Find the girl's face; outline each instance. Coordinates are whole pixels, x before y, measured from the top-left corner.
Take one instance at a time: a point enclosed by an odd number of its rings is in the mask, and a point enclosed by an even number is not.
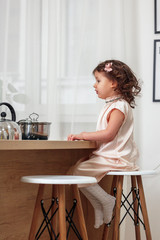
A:
[[[106,77],[103,73],[104,72],[101,72],[95,71],[94,75],[96,80],[95,84],[92,86],[94,87],[97,94],[99,98],[104,99],[108,98],[106,97],[111,97],[117,95],[116,91],[113,90],[116,88],[117,84],[116,80],[114,81],[111,80]]]

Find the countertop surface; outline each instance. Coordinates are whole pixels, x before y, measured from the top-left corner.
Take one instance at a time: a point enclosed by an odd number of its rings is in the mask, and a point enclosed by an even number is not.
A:
[[[96,147],[96,142],[90,141],[63,141],[45,140],[0,140],[0,151],[3,150],[41,150],[48,149],[52,150],[57,149],[95,149]]]

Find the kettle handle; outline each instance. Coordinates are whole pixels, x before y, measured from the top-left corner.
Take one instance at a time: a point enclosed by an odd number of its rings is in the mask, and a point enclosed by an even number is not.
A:
[[[12,121],[16,121],[16,114],[14,109],[9,103],[3,102],[1,104],[0,102],[0,106],[3,105],[5,105],[10,109],[12,117]]]

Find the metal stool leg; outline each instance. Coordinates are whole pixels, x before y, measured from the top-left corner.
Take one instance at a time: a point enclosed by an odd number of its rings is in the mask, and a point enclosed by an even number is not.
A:
[[[109,236],[110,226],[110,225],[105,224],[104,227],[103,233],[102,240],[107,240]],[[117,183],[117,176],[113,176],[111,190],[110,191],[110,195],[114,195],[114,188],[116,187]]]
[[[139,190],[139,193],[141,205],[143,218],[145,226],[146,234],[146,236],[147,240],[152,240],[150,229],[148,217],[146,204],[145,199],[143,187],[142,180],[141,176],[136,176]]]
[[[136,199],[136,195],[134,191],[134,189],[137,189],[136,181],[136,177],[135,176],[131,176],[131,184],[133,189],[132,194],[134,203],[134,211],[137,212],[138,206],[137,199]],[[140,227],[138,219],[135,213],[134,214],[135,224],[135,228],[136,240],[141,240],[140,231]],[[134,201],[135,198],[136,200]]]
[[[44,189],[45,185],[44,184],[40,184],[39,187],[37,196],[35,206],[33,215],[32,220],[30,231],[29,236],[29,240],[34,240],[35,238],[37,228],[39,216],[41,211],[41,206],[40,202],[43,197]]]
[[[83,212],[83,208],[82,207],[80,195],[77,185],[72,185],[73,193],[75,197],[76,200],[77,198],[77,205],[76,207],[79,220],[79,224],[80,223],[79,225],[81,234],[83,240],[88,240],[88,237],[86,227],[84,216]]]
[[[123,176],[118,176],[117,189],[116,201],[115,216],[114,226],[113,235],[113,240],[118,240],[119,236],[119,230],[120,214],[121,202],[122,192],[123,180]]]
[[[65,206],[65,186],[63,185],[58,185],[58,191],[59,207],[59,230],[60,234],[59,239],[61,240],[65,240],[66,238],[66,221]]]

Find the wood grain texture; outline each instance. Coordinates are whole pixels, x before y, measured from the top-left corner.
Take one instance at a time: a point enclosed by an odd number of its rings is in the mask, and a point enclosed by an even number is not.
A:
[[[31,226],[29,236],[29,240],[34,240],[35,238],[35,237],[37,230],[38,226],[37,222],[38,223],[37,219],[39,219],[41,210],[41,206],[40,202],[43,198],[44,188],[44,184],[40,184],[38,190],[38,192],[35,205],[34,212],[33,214]]]
[[[138,187],[139,189],[139,193],[141,204],[143,218],[145,226],[146,230],[145,228],[146,238],[148,240],[152,240],[150,228],[148,215],[147,210],[147,208],[145,198],[144,191],[143,187],[142,178],[141,176],[136,176],[137,180]]]
[[[113,237],[112,239],[114,240],[118,240],[119,238],[119,230],[120,214],[121,202],[122,194],[123,180],[124,176],[118,176],[117,179],[118,177],[117,186],[117,192],[116,199],[115,214],[114,224]]]
[[[77,203],[76,207],[79,224],[80,232],[83,240],[88,240],[88,236],[86,228],[86,225],[84,217],[83,208],[81,202],[80,194],[78,189],[77,185],[72,185],[73,189],[72,187],[74,195],[74,196],[77,201]]]
[[[139,224],[135,225],[135,230],[136,240],[141,240],[140,229],[139,219],[137,217],[135,213],[134,214],[134,219],[136,223],[137,223]],[[133,205],[134,209],[134,210],[137,214],[138,205],[138,202],[136,198],[136,195],[134,191],[132,191],[132,195],[134,203]],[[131,176],[131,185],[134,190],[134,188],[137,189],[136,176]]]
[[[87,148],[93,149],[96,147],[96,143],[92,141],[56,141],[36,140],[16,140],[18,141],[12,140],[0,140],[0,150],[38,150],[57,149],[89,149]]]
[[[66,239],[66,220],[65,205],[65,186],[63,185],[58,185],[58,191],[59,207],[58,213],[59,217],[59,233],[60,231],[59,239],[62,240]]]

